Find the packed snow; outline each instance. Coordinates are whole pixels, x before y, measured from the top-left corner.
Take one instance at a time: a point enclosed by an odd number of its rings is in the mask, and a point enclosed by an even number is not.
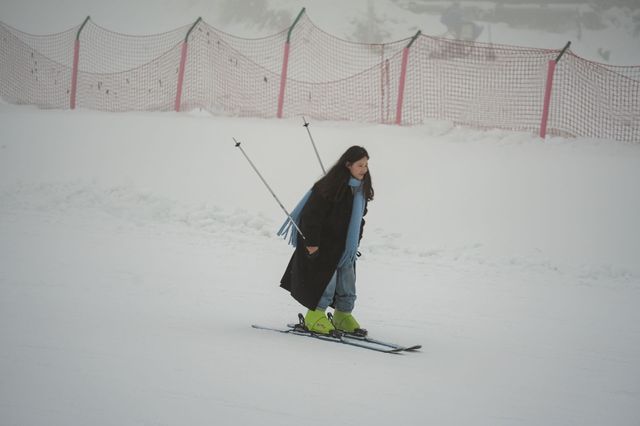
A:
[[[544,141],[527,134],[461,129],[439,122],[411,128],[347,123],[312,122],[311,128],[323,161],[329,165],[351,143],[367,146],[376,196],[370,207],[358,267],[359,299],[354,313],[373,336],[407,344],[422,343],[422,352],[396,356],[252,329],[251,323],[282,327],[304,309],[277,286],[292,249],[274,235],[285,216],[232,141],[236,137],[285,205],[291,207],[322,172],[301,121],[215,118],[202,113],[111,114],[86,111],[47,111],[5,105],[1,106],[0,183],[0,416],[4,425],[141,424],[335,424],[635,425],[640,417],[640,313],[640,236],[636,218],[640,217],[640,146],[609,141],[555,138]]]
[[[273,120],[213,116],[205,112],[114,114],[83,110],[57,111],[0,103],[0,425],[59,425],[425,425],[636,426],[640,421],[640,210],[640,145],[607,140],[550,138],[544,141],[530,134],[496,130],[476,131],[436,120],[412,127],[307,120],[325,167],[353,143],[367,147],[376,197],[369,207],[358,267],[358,298],[354,314],[372,336],[402,344],[423,344],[420,352],[392,355],[251,328],[251,324],[281,327],[305,310],[277,286],[293,249],[275,235],[285,215],[232,141],[236,137],[285,206],[291,210],[322,172],[301,119]],[[70,1],[48,12],[47,31],[75,26],[86,14],[108,27],[133,33],[133,22],[142,22],[143,33],[155,27],[176,28],[184,17],[214,13],[200,2],[164,2],[161,12],[145,2],[90,3],[104,19]],[[23,30],[36,23],[24,11],[55,4],[27,0],[0,6],[2,20]],[[346,15],[327,30],[346,34],[354,2],[342,3]],[[317,21],[334,10],[311,0],[308,14]],[[266,10],[298,9],[299,3],[272,0]],[[509,29],[528,46],[546,37]],[[408,26],[400,12],[385,21],[388,28]],[[393,11],[398,3],[375,2],[377,10]]]

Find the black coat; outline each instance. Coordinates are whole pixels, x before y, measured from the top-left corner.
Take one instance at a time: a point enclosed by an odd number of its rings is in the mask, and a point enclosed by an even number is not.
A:
[[[281,287],[289,291],[294,299],[309,309],[315,309],[336,269],[344,251],[349,223],[353,206],[353,195],[349,187],[345,184],[345,190],[338,200],[328,199],[321,194],[314,185],[309,199],[302,210],[299,227],[306,238],[305,241],[299,234],[296,248],[281,280]],[[319,246],[319,251],[313,256],[309,256],[305,246]],[[363,218],[360,228],[360,238],[362,238],[364,222]],[[365,202],[365,215],[367,210]]]

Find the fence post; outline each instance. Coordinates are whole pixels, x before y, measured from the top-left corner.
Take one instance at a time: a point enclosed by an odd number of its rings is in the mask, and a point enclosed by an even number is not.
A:
[[[285,92],[286,82],[288,67],[288,63],[290,47],[290,39],[292,31],[295,26],[304,13],[306,8],[303,7],[291,26],[289,30],[287,35],[287,39],[285,43],[283,61],[281,74],[280,87],[278,101],[277,118],[282,118]]]
[[[88,15],[82,24],[79,29],[77,33],[74,45],[74,52],[72,72],[71,88],[70,99],[70,109],[75,109],[76,105],[77,81],[78,74],[79,56],[80,43],[79,38],[81,32],[90,18]]]
[[[175,111],[178,112],[180,111],[184,75],[186,64],[187,53],[188,47],[188,39],[191,33],[196,26],[202,19],[200,16],[191,27],[188,31],[182,44],[181,51],[181,57],[179,69],[177,86],[175,102]]]
[[[549,114],[553,82],[554,75],[557,63],[564,54],[569,47],[571,43],[570,40],[561,51],[555,60],[550,60],[548,63],[547,75],[542,115],[540,127],[540,137],[545,140],[546,137],[548,118]]]
[[[421,33],[420,29],[413,37],[406,47],[403,50],[401,70],[398,92],[397,104],[396,115],[396,124],[400,126],[402,119],[402,111],[403,105],[404,91],[406,79],[406,74],[408,61],[409,49],[414,42]]]

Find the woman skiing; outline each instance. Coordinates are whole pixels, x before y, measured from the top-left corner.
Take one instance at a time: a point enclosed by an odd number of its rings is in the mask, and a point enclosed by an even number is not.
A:
[[[281,281],[281,287],[289,291],[296,300],[309,309],[305,317],[305,326],[311,331],[323,334],[330,334],[336,329],[351,333],[365,333],[351,313],[356,299],[355,274],[355,262],[365,222],[363,218],[367,211],[367,205],[374,195],[368,165],[369,155],[363,147],[351,146],[324,177],[318,180],[297,206],[280,230],[279,235],[286,235],[291,230],[290,243],[296,247]],[[335,308],[333,323],[327,318],[325,311],[330,305]],[[292,225],[291,220],[295,221],[300,232]]]

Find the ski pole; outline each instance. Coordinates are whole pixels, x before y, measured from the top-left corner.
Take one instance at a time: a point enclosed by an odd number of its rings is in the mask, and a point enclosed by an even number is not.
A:
[[[326,171],[324,167],[317,149],[310,131],[309,128],[309,124],[306,120],[304,116],[303,115],[304,126],[306,129],[313,147],[316,155],[319,162],[324,175],[326,175]]]
[[[260,173],[254,164],[241,146],[241,143],[237,141],[234,136],[235,146],[240,149],[240,150],[247,160],[253,169],[257,174],[260,178],[269,191],[280,207],[284,212],[291,222],[296,229],[300,236],[306,241],[306,238],[300,229],[287,210],[280,201],[274,192]]]

